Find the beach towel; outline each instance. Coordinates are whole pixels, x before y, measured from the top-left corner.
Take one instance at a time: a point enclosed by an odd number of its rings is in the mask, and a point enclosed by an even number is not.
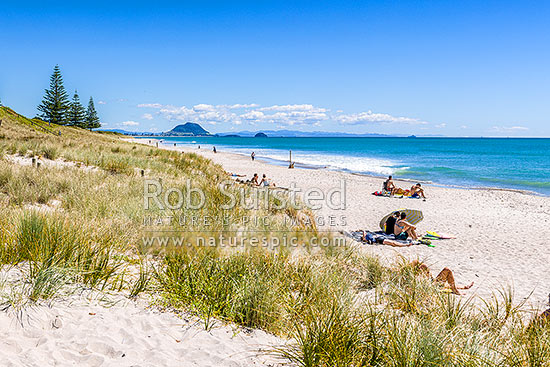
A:
[[[383,244],[384,240],[389,240],[397,242],[404,244],[410,244],[415,242],[410,239],[406,240],[397,240],[393,234],[389,235],[381,231],[372,232],[367,230],[365,234],[366,241],[362,241],[363,231],[357,230],[359,231],[350,231],[352,232],[342,231],[341,233],[357,242],[370,244],[374,245]],[[423,244],[429,247],[435,247],[432,243],[430,239],[426,238],[422,238],[415,244]]]
[[[443,234],[438,233],[434,231],[427,231],[426,235],[424,236],[426,237],[434,239],[441,239],[439,240],[448,239],[455,239],[456,237],[451,236]]]

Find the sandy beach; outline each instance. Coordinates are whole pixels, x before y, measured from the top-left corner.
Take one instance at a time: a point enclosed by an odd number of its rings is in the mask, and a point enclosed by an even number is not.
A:
[[[112,307],[91,304],[79,305],[69,305],[57,304],[53,307],[37,307],[25,312],[24,325],[20,325],[16,317],[0,313],[0,324],[2,328],[0,347],[2,354],[0,358],[2,366],[82,365],[87,366],[245,366],[274,365],[274,359],[263,353],[278,344],[275,337],[260,331],[246,332],[236,327],[217,325],[212,330],[206,331],[200,322],[178,317],[168,312],[162,313],[128,301]]]
[[[206,330],[203,321],[187,313],[176,313],[151,306],[151,300],[147,297],[130,300],[122,294],[84,290],[78,290],[61,295],[51,302],[43,302],[19,309],[9,308],[0,313],[0,366],[206,366],[277,366],[280,361],[271,353],[273,349],[283,344],[283,340],[262,331],[248,329],[217,321],[212,323],[212,327]],[[0,272],[0,280],[3,284],[2,293],[9,293],[23,276],[19,269],[4,267]]]
[[[474,287],[466,292],[466,296],[477,295],[486,297],[508,286],[513,288],[516,301],[527,300],[527,305],[540,309],[546,305],[550,289],[545,279],[549,269],[550,257],[548,246],[550,235],[550,198],[514,191],[486,189],[464,189],[425,185],[427,200],[380,197],[373,196],[372,192],[380,190],[384,179],[322,169],[292,169],[263,162],[259,156],[255,161],[242,155],[211,150],[159,144],[163,148],[198,153],[221,165],[227,172],[245,175],[250,179],[254,173],[265,174],[279,186],[288,187],[293,183],[303,191],[313,186],[326,192],[345,180],[346,210],[331,210],[325,205],[314,214],[326,218],[330,215],[345,216],[345,224],[326,228],[334,231],[377,230],[380,219],[387,213],[402,208],[421,209],[425,219],[417,226],[420,234],[430,231],[452,235],[455,239],[434,242],[434,248],[421,245],[404,248],[396,248],[380,245],[361,245],[360,249],[379,256],[389,263],[395,261],[397,254],[412,259],[418,258],[429,264],[433,272],[439,272],[444,266],[452,269],[459,284],[475,283]],[[412,183],[396,180],[397,187],[409,188]]]

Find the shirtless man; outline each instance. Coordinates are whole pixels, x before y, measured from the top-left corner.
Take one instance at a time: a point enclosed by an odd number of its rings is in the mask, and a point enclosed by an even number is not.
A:
[[[249,181],[253,184],[257,186],[259,185],[258,178],[258,174],[256,173],[254,173],[253,178]]]
[[[416,227],[411,224],[405,220],[406,218],[406,213],[402,212],[400,215],[400,219],[395,223],[394,230],[394,235],[397,240],[405,240],[409,237],[414,240],[418,239],[416,232]]]
[[[455,295],[460,295],[459,289],[468,289],[472,287],[474,283],[472,282],[469,286],[457,287],[452,271],[446,267],[439,273],[435,279],[431,275],[430,269],[423,263],[417,260],[411,261],[411,266],[422,274],[427,276],[439,284],[444,285],[448,283],[451,290]]]
[[[383,190],[388,192],[391,194],[389,195],[394,195],[395,191],[397,191],[397,188],[393,182],[392,176],[390,175],[383,185]]]
[[[410,191],[411,197],[420,197],[424,199],[426,199],[424,192],[425,191],[421,188],[421,184],[419,183],[416,184],[412,186]]]

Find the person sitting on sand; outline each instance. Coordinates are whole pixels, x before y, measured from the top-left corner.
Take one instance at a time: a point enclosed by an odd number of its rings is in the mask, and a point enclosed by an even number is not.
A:
[[[474,281],[469,286],[457,287],[456,284],[453,273],[450,269],[446,267],[437,275],[435,279],[432,276],[429,267],[425,264],[417,260],[415,260],[410,263],[414,270],[419,271],[423,275],[427,276],[433,280],[438,284],[444,285],[448,283],[451,290],[455,295],[460,295],[459,288],[464,290],[469,289],[474,285]]]
[[[383,187],[383,191],[390,193],[390,195],[394,195],[394,194],[397,189],[397,188],[393,182],[392,176],[390,175],[386,181],[384,181]]]
[[[410,223],[406,221],[406,213],[402,212],[400,215],[400,219],[396,221],[394,228],[394,232],[396,240],[406,240],[409,236],[413,241],[418,239],[416,232],[416,227]]]
[[[275,187],[275,184],[270,182],[270,181],[266,176],[264,173],[262,179],[259,184],[261,186],[263,185],[265,187]]]
[[[217,151],[215,146],[213,146],[213,152],[216,153],[217,153]]]
[[[426,199],[425,195],[420,183],[414,184],[411,188],[410,192],[411,198],[417,198],[422,197],[420,198]]]
[[[258,178],[258,174],[256,173],[254,173],[253,177],[250,181],[250,183],[251,183],[257,186],[259,185]]]
[[[394,228],[397,221],[399,219],[400,213],[399,211],[395,211],[386,221],[385,226],[385,233],[389,235],[395,233],[395,228]]]

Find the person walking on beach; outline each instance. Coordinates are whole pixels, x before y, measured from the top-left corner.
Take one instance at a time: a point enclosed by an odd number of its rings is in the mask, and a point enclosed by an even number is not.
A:
[[[251,154],[251,158],[253,162],[255,159],[255,153],[254,150]]]
[[[395,238],[398,240],[406,240],[409,236],[413,241],[418,239],[416,232],[416,227],[411,224],[405,220],[407,215],[404,211],[400,215],[400,219],[395,223],[394,230]]]
[[[217,151],[215,146],[213,146],[213,152],[216,153],[217,153]]]

